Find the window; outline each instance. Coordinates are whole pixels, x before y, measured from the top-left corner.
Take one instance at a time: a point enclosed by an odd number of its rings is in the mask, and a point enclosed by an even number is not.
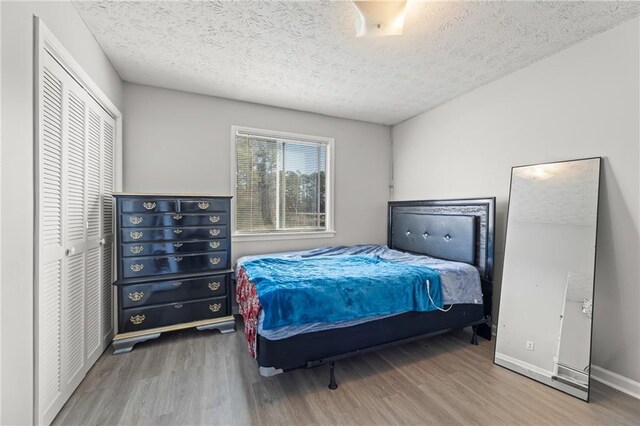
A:
[[[331,211],[331,158],[333,139],[237,127],[233,127],[233,135],[235,172],[233,178],[235,182],[234,194],[235,230],[234,236],[301,236],[333,234]]]

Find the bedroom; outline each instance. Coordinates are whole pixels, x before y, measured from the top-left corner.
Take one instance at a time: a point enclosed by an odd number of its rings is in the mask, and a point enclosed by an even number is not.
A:
[[[1,43],[0,260],[0,424],[107,424],[166,423],[174,424],[411,423],[639,423],[640,341],[637,337],[640,242],[640,6],[634,2],[408,2],[402,35],[377,35],[375,24],[362,36],[362,16],[351,2],[163,2],[1,1],[0,6]],[[591,396],[589,404],[494,364],[495,337],[470,346],[471,328],[335,361],[336,390],[328,390],[329,367],[302,368],[263,378],[248,351],[242,317],[235,316],[235,333],[187,329],[164,333],[159,338],[138,343],[128,354],[112,355],[113,346],[97,348],[98,363],[86,362],[56,409],[43,416],[39,375],[39,326],[38,143],[39,68],[46,45],[91,89],[114,122],[115,193],[237,195],[237,130],[259,139],[327,149],[297,169],[323,175],[325,203],[314,203],[318,226],[308,233],[232,232],[229,262],[252,255],[388,242],[390,202],[495,198],[491,325],[497,325],[505,259],[505,243],[515,222],[507,220],[513,166],[601,157],[591,363]],[[230,222],[236,220],[238,196],[232,200]],[[61,336],[70,331],[59,325]]]

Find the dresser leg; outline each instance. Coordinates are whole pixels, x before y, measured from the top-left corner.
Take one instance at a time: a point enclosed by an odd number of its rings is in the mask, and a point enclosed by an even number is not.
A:
[[[114,349],[113,355],[116,355],[124,353],[130,352],[136,344],[149,340],[155,339],[159,337],[162,333],[153,333],[151,334],[145,335],[127,338],[114,340],[112,342]]]
[[[223,334],[230,333],[235,331],[235,320],[231,318],[231,320],[219,323],[205,325],[196,327],[198,331],[207,330],[217,329]]]

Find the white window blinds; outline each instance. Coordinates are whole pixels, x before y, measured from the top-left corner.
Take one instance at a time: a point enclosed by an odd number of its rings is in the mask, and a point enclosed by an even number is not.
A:
[[[326,206],[327,171],[328,152],[326,143],[289,139],[236,132],[235,140],[236,158],[236,191],[235,195],[236,233],[264,233],[286,231],[325,231],[327,227]]]

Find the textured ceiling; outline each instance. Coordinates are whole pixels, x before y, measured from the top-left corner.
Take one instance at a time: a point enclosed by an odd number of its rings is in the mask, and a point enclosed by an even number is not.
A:
[[[431,2],[410,2],[402,37],[355,37],[356,11],[350,2],[307,1],[303,2],[190,2],[73,1],[76,8],[123,79],[127,81],[385,124],[395,124],[436,106],[492,80],[519,69],[585,38],[612,27],[640,13],[640,2]]]
[[[600,177],[600,159],[595,159],[552,163],[514,168],[511,191],[511,204],[509,208],[509,223],[524,223],[528,226],[533,223],[546,224],[586,226],[596,228],[598,200],[598,189]],[[537,172],[542,171],[542,178]]]

